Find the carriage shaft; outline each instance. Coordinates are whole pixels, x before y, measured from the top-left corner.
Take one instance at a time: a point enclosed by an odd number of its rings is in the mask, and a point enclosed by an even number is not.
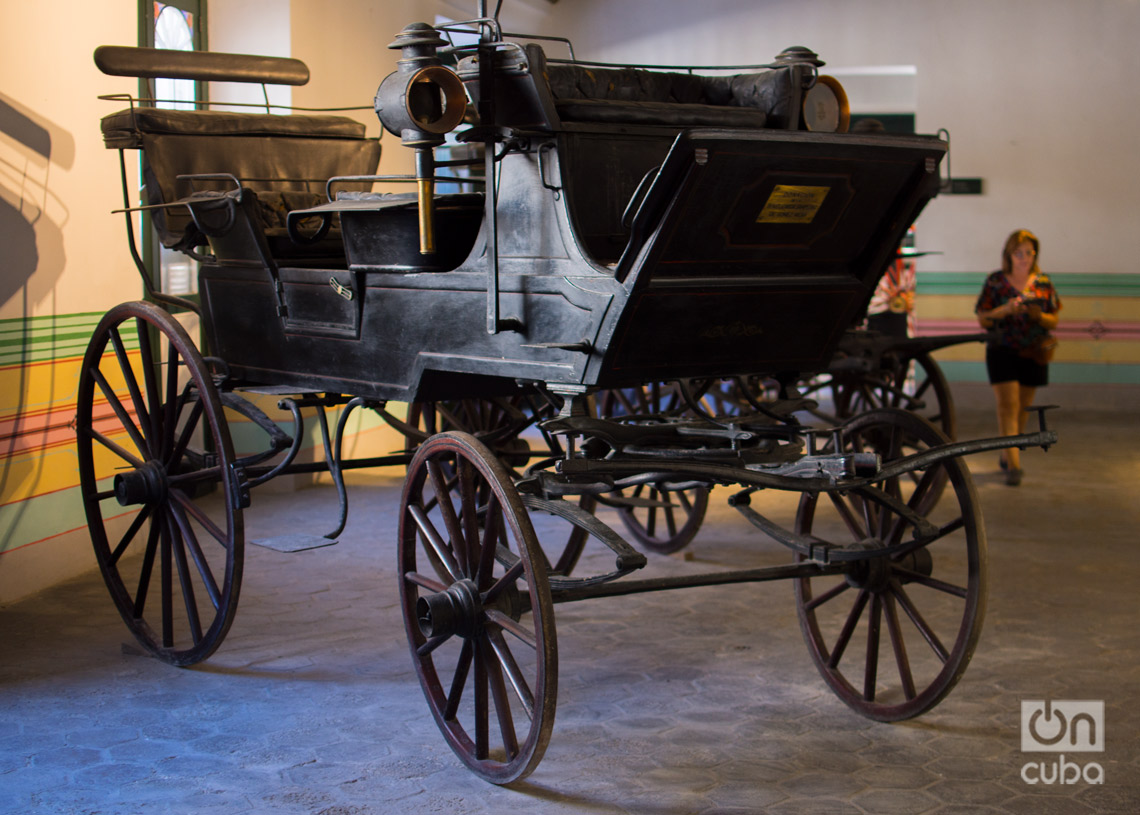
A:
[[[804,562],[771,567],[761,567],[752,569],[711,572],[693,575],[668,576],[636,580],[627,580],[563,589],[552,589],[551,595],[553,603],[558,604],[602,597],[622,596],[649,592],[727,584],[759,582],[788,579],[807,578],[845,574],[851,567],[840,564],[823,564],[812,562]]]

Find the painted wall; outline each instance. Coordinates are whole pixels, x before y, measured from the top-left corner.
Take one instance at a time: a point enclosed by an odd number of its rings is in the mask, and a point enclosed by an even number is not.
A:
[[[137,41],[136,0],[109,0],[103,3],[7,4],[0,32],[0,232],[6,250],[0,256],[0,603],[94,566],[78,494],[72,429],[79,361],[95,321],[110,305],[140,296],[141,288],[124,244],[122,216],[110,213],[121,201],[119,166],[115,154],[103,149],[99,118],[116,110],[115,103],[97,100],[99,94],[132,92],[133,81],[101,76],[90,55],[98,44],[133,44]]]
[[[92,62],[93,49],[102,44],[137,45],[137,0],[109,0],[95,4],[66,0],[61,4],[7,3],[0,33],[0,231],[5,249],[0,256],[0,604],[22,596],[95,566],[79,495],[72,423],[80,360],[96,322],[111,305],[141,297],[142,287],[127,250],[123,217],[110,212],[123,204],[118,156],[103,146],[98,120],[123,106],[121,102],[101,101],[98,95],[136,92],[137,80],[103,76]],[[209,41],[215,50],[288,55],[289,3],[278,0],[211,0]],[[136,162],[128,160],[128,184],[137,188]],[[237,99],[232,85],[218,87],[219,96]]]

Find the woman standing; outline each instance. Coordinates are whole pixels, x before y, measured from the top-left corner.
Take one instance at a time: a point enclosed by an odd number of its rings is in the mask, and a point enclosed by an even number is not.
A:
[[[995,333],[987,345],[986,356],[987,373],[996,397],[999,426],[1002,435],[1016,435],[1025,431],[1027,416],[1026,410],[1032,403],[1036,389],[1048,383],[1048,349],[1053,342],[1049,332],[1057,326],[1061,302],[1050,280],[1038,267],[1039,240],[1028,230],[1017,230],[1008,237],[1002,252],[1002,269],[988,275],[976,305],[976,315],[981,326]],[[1010,448],[1002,453],[1001,466],[1006,472],[1006,483],[1014,487],[1021,482],[1022,472],[1018,448]]]

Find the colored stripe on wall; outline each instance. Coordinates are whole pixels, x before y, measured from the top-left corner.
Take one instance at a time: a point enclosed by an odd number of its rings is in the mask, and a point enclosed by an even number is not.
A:
[[[104,314],[96,312],[67,315],[0,320],[0,367],[28,365],[32,363],[57,360],[68,357],[82,357],[96,325]]]

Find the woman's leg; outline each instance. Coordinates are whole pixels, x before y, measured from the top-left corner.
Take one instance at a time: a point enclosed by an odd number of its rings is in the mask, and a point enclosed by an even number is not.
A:
[[[1025,433],[1027,424],[1028,412],[1028,408],[1032,406],[1035,397],[1036,387],[1031,386],[1019,385],[1019,408],[1018,433]]]
[[[992,387],[996,396],[999,431],[1002,436],[1018,435],[1021,420],[1019,415],[1022,411],[1020,399],[1020,384],[1015,380],[994,383]],[[1015,448],[1007,448],[1004,454],[1007,465],[1010,470],[1020,469],[1019,449]]]

